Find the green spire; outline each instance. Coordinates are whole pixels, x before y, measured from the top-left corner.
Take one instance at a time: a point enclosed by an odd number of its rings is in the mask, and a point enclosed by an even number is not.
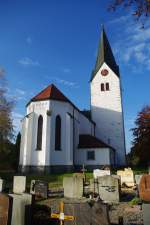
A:
[[[91,76],[91,80],[89,81],[92,81],[98,71],[104,62],[110,67],[117,76],[119,76],[119,68],[117,64],[116,63],[112,50],[106,35],[104,28],[104,26],[102,26],[101,38],[99,44],[97,57],[95,67],[93,71]]]

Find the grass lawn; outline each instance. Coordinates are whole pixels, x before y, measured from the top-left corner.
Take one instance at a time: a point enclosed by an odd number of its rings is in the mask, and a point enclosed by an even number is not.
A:
[[[29,174],[25,177],[27,177],[27,188],[29,191],[30,185],[31,180],[40,180],[47,181],[49,184],[49,188],[53,188],[53,187],[57,188],[58,187],[62,187],[63,179],[64,176],[71,176],[74,174],[72,173],[61,173],[63,174],[58,174],[40,175],[35,175]],[[18,175],[18,174],[12,171],[1,171],[0,169],[0,177],[6,181],[6,187],[7,187],[11,190],[12,190],[13,178],[14,175]],[[133,167],[134,174],[141,174],[148,173],[148,169],[147,168],[143,168],[135,167],[134,169]],[[87,180],[93,177],[93,176],[92,172],[87,172],[86,174]],[[113,169],[113,174],[115,174],[117,170],[116,168],[114,171]]]
[[[63,174],[58,174],[42,175],[29,175],[25,176],[27,177],[27,187],[29,190],[31,180],[40,180],[47,181],[49,184],[49,188],[58,187],[62,187],[63,181],[63,177],[66,176],[71,176],[74,174],[72,173],[61,173]],[[6,186],[12,190],[13,176],[15,175],[19,175],[13,172],[11,172],[5,171],[7,172],[1,171],[0,172],[0,177],[6,181]],[[88,173],[87,171],[86,175],[87,179],[93,178],[92,177],[92,173]]]

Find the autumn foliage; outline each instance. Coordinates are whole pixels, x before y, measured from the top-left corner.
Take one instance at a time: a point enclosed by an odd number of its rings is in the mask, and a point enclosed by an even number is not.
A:
[[[150,164],[150,106],[145,106],[138,114],[137,118],[135,122],[136,127],[132,129],[133,133],[133,137],[134,137],[133,141],[133,145],[131,150],[130,157],[133,164],[137,164],[145,166]]]

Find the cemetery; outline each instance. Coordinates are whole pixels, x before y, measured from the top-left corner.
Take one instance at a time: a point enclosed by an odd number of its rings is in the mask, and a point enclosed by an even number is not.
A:
[[[62,183],[58,186],[51,185],[44,177],[39,180],[38,178],[30,181],[30,187],[27,183],[28,176],[22,175],[14,175],[10,186],[1,176],[0,183],[0,225],[47,225],[51,224],[82,225],[127,225],[150,225],[150,176],[148,172],[144,174],[134,174],[134,171],[130,168],[124,168],[124,170],[113,171],[106,169],[96,169],[89,175],[85,168],[73,174],[67,174],[63,176]]]

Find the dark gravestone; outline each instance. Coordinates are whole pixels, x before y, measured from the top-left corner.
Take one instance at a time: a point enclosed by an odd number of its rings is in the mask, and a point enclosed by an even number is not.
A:
[[[44,181],[40,181],[38,180],[36,181],[35,182],[35,188],[34,186],[35,190],[35,196],[39,198],[42,198],[47,199],[48,197],[48,183]]]
[[[65,215],[71,215],[75,217],[75,221],[65,221],[65,225],[70,225],[70,223],[73,225],[77,225],[75,224],[82,225],[108,225],[110,224],[109,220],[108,211],[107,205],[103,204],[99,201],[98,202],[92,203],[84,202],[66,203],[64,209]]]
[[[12,198],[9,196],[4,194],[0,194],[0,225],[11,225],[12,209]]]

